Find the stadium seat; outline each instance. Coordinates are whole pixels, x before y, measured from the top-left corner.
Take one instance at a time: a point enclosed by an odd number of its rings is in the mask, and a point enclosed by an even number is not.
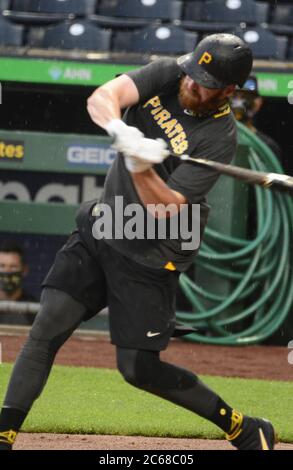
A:
[[[102,28],[110,28],[114,30],[129,30],[146,26],[150,24],[150,20],[143,18],[120,18],[112,16],[107,16],[96,14],[88,16],[88,20]]]
[[[182,9],[182,1],[174,0],[103,0],[97,8],[97,13],[101,15],[128,18],[142,18],[151,20],[156,19],[167,21],[172,20],[181,19]]]
[[[101,0],[96,10],[96,14],[88,16],[88,19],[101,27],[111,28],[114,30],[122,30],[140,28],[155,22],[166,22],[179,20],[182,15],[182,1],[174,0],[125,0],[121,1],[117,0]]]
[[[84,16],[93,13],[95,8],[96,0],[11,0],[10,9],[14,11],[32,13],[38,13],[49,14],[53,13],[58,14],[65,14],[67,15],[72,14],[75,16]]]
[[[14,22],[22,24],[35,25],[45,25],[57,23],[69,19],[73,20],[73,19],[87,16],[93,13],[95,9],[95,0],[84,0],[86,1],[75,0],[11,0],[10,5],[10,9],[4,12],[5,17]]]
[[[4,18],[0,16],[0,45],[11,46],[22,46],[23,44],[23,27],[21,26],[12,24]]]
[[[276,36],[271,32],[267,30],[260,27],[256,27],[254,28],[237,28],[233,32],[243,39],[251,47],[254,57],[254,58],[263,59],[269,59],[284,60],[286,56],[288,41],[288,37]]]
[[[76,21],[74,22],[66,22],[46,29],[43,37],[40,43],[40,47],[44,48],[65,49],[74,49],[96,51],[110,51],[111,36],[111,32],[99,28],[85,21]]]
[[[292,63],[293,61],[293,40],[292,38],[288,54],[288,58]]]
[[[190,21],[198,21],[239,24],[243,22],[249,24],[256,24],[267,21],[269,10],[269,4],[261,2],[257,4],[254,0],[208,0],[204,2],[202,1],[188,2],[185,6],[183,19]]]
[[[9,0],[0,0],[0,11],[2,11],[8,9],[9,5]]]
[[[191,51],[197,43],[198,35],[193,32],[186,32],[180,27],[172,24],[156,25],[154,24],[133,32],[116,33],[114,40],[114,45],[113,49],[116,51],[122,51],[143,53],[172,54],[180,54]]]
[[[289,25],[293,26],[293,5],[288,3],[289,4],[277,5],[276,5],[273,11],[272,18],[272,22],[273,24],[284,25]]]
[[[257,18],[256,24],[267,23],[269,20],[270,7],[269,3],[265,2],[256,2],[256,6]]]

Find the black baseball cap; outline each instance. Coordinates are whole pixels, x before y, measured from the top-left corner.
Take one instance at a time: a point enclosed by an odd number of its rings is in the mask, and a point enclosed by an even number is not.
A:
[[[220,89],[233,84],[237,85],[241,88],[246,81],[251,71],[253,60],[251,49],[242,39],[235,35],[224,33],[208,35],[199,43],[194,51],[178,58],[177,62],[182,71],[200,85],[212,89]]]

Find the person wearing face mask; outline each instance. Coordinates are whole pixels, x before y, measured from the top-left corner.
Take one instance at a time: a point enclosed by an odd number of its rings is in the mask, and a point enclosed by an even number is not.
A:
[[[23,249],[13,241],[7,241],[0,243],[0,301],[33,302],[37,300],[30,294],[24,290],[23,281],[28,271],[28,267],[25,262]],[[33,315],[21,315],[9,313],[0,313],[0,323],[15,324],[15,323],[22,324],[32,324],[33,319]]]
[[[263,99],[259,94],[257,78],[254,76],[249,76],[241,90],[236,90],[231,100],[231,107],[237,120],[242,123],[254,133],[270,148],[277,157],[281,160],[282,154],[279,144],[269,136],[255,127],[255,122],[254,124],[255,117],[261,109],[264,103]]]
[[[281,161],[282,157],[281,149],[277,142],[260,130],[255,125],[255,118],[261,109],[264,103],[263,99],[259,94],[257,78],[253,75],[250,75],[240,90],[236,89],[233,95],[230,99],[231,108],[237,121],[241,122],[243,124],[269,147],[276,157]],[[248,216],[248,230],[251,237],[254,237],[257,229],[257,215],[254,200],[254,191],[250,187],[249,196],[249,206],[250,208]]]

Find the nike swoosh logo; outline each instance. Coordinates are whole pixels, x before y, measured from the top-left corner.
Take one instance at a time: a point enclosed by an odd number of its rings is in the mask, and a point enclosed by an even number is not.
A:
[[[262,450],[270,450],[269,448],[266,440],[262,429],[260,427],[259,429],[259,433],[261,442]]]
[[[160,332],[156,332],[148,331],[146,336],[148,337],[152,337],[160,335]]]

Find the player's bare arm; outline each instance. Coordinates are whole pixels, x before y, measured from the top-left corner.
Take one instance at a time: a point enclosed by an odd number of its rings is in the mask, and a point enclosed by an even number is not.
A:
[[[126,75],[122,75],[108,82],[104,85],[96,89],[88,99],[87,104],[87,110],[93,122],[102,128],[106,128],[107,124],[112,120],[121,118],[121,109],[131,106],[137,103],[139,99],[138,89],[132,79]]]
[[[139,94],[136,86],[132,79],[126,75],[121,76],[109,82],[95,90],[88,100],[88,111],[92,120],[101,127],[109,129],[109,124],[114,120],[115,126],[119,125],[116,120],[121,118],[121,109],[134,105],[139,101]],[[181,204],[186,203],[186,199],[180,194],[171,190],[157,174],[151,168],[151,163],[139,162],[136,155],[134,155],[131,163],[140,167],[135,169],[140,172],[131,172],[134,168],[130,167],[131,174],[138,193],[144,205],[151,204],[175,204],[179,212]],[[144,147],[144,151],[152,152],[149,139],[145,139],[141,145]],[[130,155],[126,155],[127,163],[130,164]],[[137,134],[137,139],[141,140],[143,135]],[[123,151],[123,148],[118,146],[117,149]],[[126,133],[126,124],[125,126],[125,135]],[[123,133],[122,125],[121,129]]]
[[[180,211],[180,205],[187,203],[187,199],[180,193],[171,189],[167,185],[152,168],[151,168],[143,172],[131,173],[132,178],[137,192],[141,200],[145,206],[157,204],[163,204],[164,206],[168,206],[172,204],[173,209],[169,211],[155,211],[153,215],[159,218],[174,215]],[[149,206],[147,210],[151,210]]]

